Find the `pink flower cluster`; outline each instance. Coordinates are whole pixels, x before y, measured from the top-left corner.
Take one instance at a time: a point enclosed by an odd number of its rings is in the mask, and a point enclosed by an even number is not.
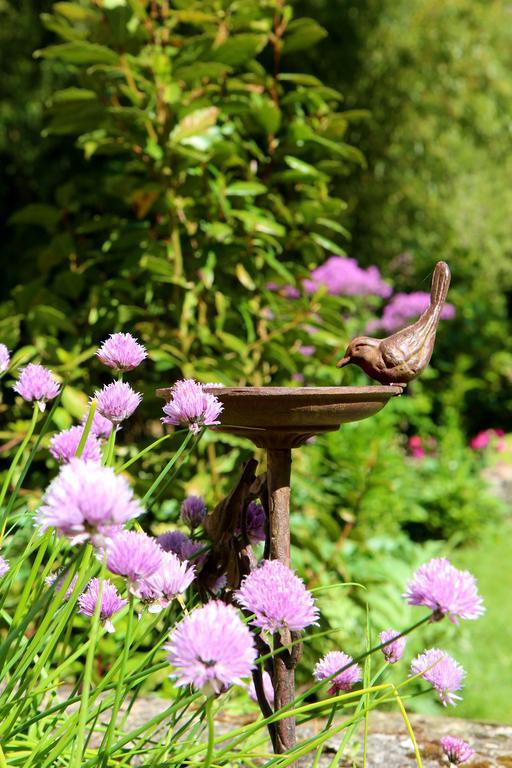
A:
[[[475,753],[474,749],[466,742],[458,737],[450,736],[445,736],[440,739],[440,744],[444,753],[448,759],[449,763],[456,766],[464,763],[471,759]]]
[[[453,623],[458,624],[458,618],[465,619],[476,619],[484,613],[484,609],[482,599],[478,593],[475,579],[470,572],[457,570],[446,558],[434,558],[419,568],[407,585],[406,591],[403,595],[411,605],[422,605],[428,607],[433,613],[433,620],[438,620],[447,615]]]
[[[52,437],[50,441],[50,452],[55,459],[62,463],[67,463],[76,456],[79,445],[83,435],[83,426],[74,426],[69,429],[63,430]],[[95,434],[91,431],[86,439],[81,457],[84,460],[89,460],[95,462],[101,462],[101,446]]]
[[[462,699],[455,692],[460,690],[465,673],[464,669],[446,652],[436,648],[432,648],[417,656],[411,663],[411,676],[420,674],[436,690],[443,705],[455,705],[456,701]]]
[[[21,369],[19,378],[13,389],[25,400],[29,402],[35,401],[41,411],[45,410],[47,401],[54,399],[59,393],[60,387],[53,374],[50,370],[39,364],[30,363],[25,367]]]
[[[321,681],[330,678],[330,686],[327,692],[332,695],[340,691],[347,691],[351,690],[353,685],[362,680],[362,672],[360,666],[355,663],[352,657],[341,651],[333,651],[326,654],[316,665],[314,669],[314,676],[317,681]]]
[[[140,365],[147,356],[147,352],[144,346],[139,343],[130,333],[113,333],[102,344],[99,348],[96,353],[101,362],[112,368],[122,372],[132,370]]]
[[[309,279],[304,281],[304,288],[307,293],[315,293],[321,285],[326,287],[329,294],[349,296],[360,295],[374,295],[386,298],[392,294],[392,288],[383,280],[377,267],[371,266],[366,269],[360,267],[355,259],[341,256],[330,256],[325,263],[313,270]]]
[[[4,343],[0,343],[0,375],[7,371],[9,367],[10,363],[10,355],[8,349]]]
[[[413,319],[417,318],[426,310],[430,303],[430,294],[426,292],[414,292],[410,293],[396,293],[385,308],[380,320],[372,321],[367,327],[367,331],[371,333],[381,328],[385,333],[393,333],[408,324]],[[444,319],[452,319],[455,315],[455,309],[452,304],[446,303],[442,309],[441,316]]]
[[[504,438],[506,433],[502,429],[496,428],[498,429],[487,429],[480,432],[469,441],[470,448],[475,451],[480,451],[492,446],[498,452],[503,452],[506,447]]]
[[[177,381],[172,388],[172,398],[163,408],[165,415],[161,420],[165,424],[187,427],[193,434],[198,434],[203,427],[219,424],[218,418],[223,409],[223,405],[216,396],[204,391],[204,386],[191,379]]]
[[[428,455],[434,455],[437,444],[437,441],[432,437],[425,438],[418,435],[412,435],[407,442],[408,453],[414,458],[419,460],[423,459]]]
[[[108,580],[103,580],[103,584],[98,578],[94,578],[89,581],[86,590],[78,597],[79,613],[92,617],[94,615],[100,594],[100,584],[101,586],[101,596],[100,619],[108,633],[113,633],[115,629],[111,620],[113,616],[123,608],[127,603],[126,599],[121,599],[115,586]]]

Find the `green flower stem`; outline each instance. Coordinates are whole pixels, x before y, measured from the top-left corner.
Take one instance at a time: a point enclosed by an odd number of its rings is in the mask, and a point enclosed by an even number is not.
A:
[[[115,691],[115,697],[111,715],[107,730],[100,749],[101,761],[101,765],[106,768],[108,761],[108,756],[112,741],[118,715],[121,704],[121,698],[123,691],[123,685],[125,681],[126,671],[133,630],[133,618],[134,614],[133,595],[129,592],[128,613],[127,627],[124,640],[123,653],[121,659],[121,665]]]
[[[145,455],[153,450],[163,442],[167,440],[171,437],[171,434],[167,434],[162,436],[140,451],[134,456],[128,460],[118,468],[116,470],[116,474],[123,472]]]
[[[189,431],[182,443],[174,455],[159,474],[145,495],[142,500],[142,505],[146,506],[154,493],[167,474],[182,455],[189,443],[193,435],[190,431]]]
[[[85,736],[85,732],[87,721],[89,697],[97,641],[99,633],[103,583],[106,569],[106,553],[103,558],[97,601],[95,607],[90,634],[90,643],[87,651],[86,662],[82,686],[82,690],[79,713],[78,732],[73,756],[70,764],[70,768],[78,768],[82,765]],[[91,551],[90,547],[87,548]]]
[[[103,462],[102,462],[104,466],[112,466],[114,457],[114,452],[116,437],[117,430],[114,424],[109,435],[104,451]]]
[[[90,406],[88,416],[82,432],[82,433],[77,449],[76,453],[76,457],[79,458],[82,456],[85,446],[88,437],[91,429],[97,405],[96,401],[92,399]]]
[[[215,733],[213,713],[212,709],[213,707],[213,696],[208,696],[206,704],[206,714],[208,734],[207,750],[204,764],[204,768],[210,768],[212,760],[214,748],[214,739]]]
[[[0,493],[0,509],[3,505],[6,494],[10,486],[14,472],[32,436],[36,426],[39,413],[40,412],[37,404],[34,404],[33,412],[30,424],[28,430],[17,451],[6,475]],[[7,520],[7,510],[1,515],[0,545],[3,539]]]

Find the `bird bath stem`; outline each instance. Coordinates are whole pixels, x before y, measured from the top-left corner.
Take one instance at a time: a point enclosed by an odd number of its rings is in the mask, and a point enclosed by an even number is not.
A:
[[[290,566],[290,484],[292,457],[292,449],[300,446],[313,436],[324,432],[337,430],[341,424],[366,418],[381,410],[390,398],[403,393],[403,386],[393,386],[299,388],[269,387],[212,388],[205,390],[213,394],[223,403],[224,409],[221,415],[221,424],[214,429],[249,438],[256,446],[266,449],[269,520],[269,557]],[[295,699],[295,668],[300,652],[295,644],[286,648],[296,638],[277,635],[275,650],[282,648],[273,658],[273,681],[276,711],[290,704]],[[295,746],[295,719],[291,717],[282,719],[276,724],[277,736],[275,747],[278,753],[286,752]],[[172,396],[172,389],[159,389],[157,394],[169,400]]]

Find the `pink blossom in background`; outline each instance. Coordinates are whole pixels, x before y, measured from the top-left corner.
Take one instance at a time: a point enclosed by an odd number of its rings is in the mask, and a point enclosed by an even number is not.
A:
[[[97,411],[105,418],[109,420],[116,425],[130,417],[142,400],[142,395],[134,391],[128,383],[120,381],[116,381],[104,386],[102,390],[98,390],[93,394],[97,404]]]
[[[187,427],[194,434],[199,433],[202,427],[220,424],[218,418],[223,409],[222,403],[214,395],[205,392],[203,386],[191,379],[177,381],[172,388],[172,399],[163,408],[165,416],[160,420],[165,424]]]
[[[466,742],[458,737],[450,736],[445,736],[440,739],[440,744],[444,753],[452,765],[460,765],[472,758],[475,753],[474,749]]]
[[[304,356],[309,357],[315,354],[316,349],[314,346],[310,345],[301,345],[298,349],[299,353]]]
[[[329,294],[350,296],[359,295],[374,295],[386,298],[392,294],[392,288],[382,280],[378,267],[371,266],[366,269],[360,267],[355,259],[341,256],[331,256],[311,273],[310,279],[304,280],[304,288],[307,293],[315,293],[321,285],[326,287]]]
[[[102,466],[95,462],[74,458],[60,468],[60,472],[50,484],[43,498],[43,503],[36,516],[36,522],[43,531],[52,527],[75,544],[90,540],[93,545],[100,546],[126,522],[141,515],[143,511],[126,479],[111,468]]]
[[[304,374],[300,373],[294,373],[292,376],[292,380],[300,384],[304,384],[305,378]]]
[[[107,542],[107,568],[113,573],[127,578],[129,591],[138,597],[140,593],[141,582],[154,574],[161,566],[163,551],[156,541],[145,533],[123,530]]]
[[[115,629],[111,619],[118,612],[127,604],[127,600],[121,598],[115,586],[108,580],[104,580],[102,585],[101,594],[101,598],[100,619],[105,629],[109,633],[113,633]],[[78,597],[79,613],[92,617],[94,616],[95,611],[98,600],[100,588],[100,578],[94,578],[89,581],[85,591]]]
[[[92,434],[96,435],[97,438],[108,438],[113,428],[113,424],[112,421],[104,417],[96,410],[95,410],[90,430]],[[88,412],[86,412],[82,419],[82,426],[85,426],[88,416]]]
[[[8,349],[4,343],[0,343],[0,374],[1,374],[8,370],[10,363],[10,357]]]
[[[247,678],[253,669],[257,654],[251,632],[242,620],[234,607],[219,601],[212,601],[196,609],[182,620],[171,632],[168,644],[164,646],[168,653],[168,658],[175,670],[171,676],[175,678],[177,686],[192,686],[208,695],[224,692],[233,684],[243,685],[243,678]]]
[[[208,553],[204,551],[206,545],[202,542],[197,540],[192,540],[187,537],[181,546],[181,550],[179,556],[182,561],[191,563],[195,566],[197,571],[201,570],[208,558]]]
[[[443,705],[455,705],[457,700],[462,698],[454,693],[461,689],[465,671],[448,653],[436,648],[432,648],[420,654],[412,661],[410,675],[420,674],[436,690]]]
[[[62,463],[67,463],[76,456],[78,447],[83,434],[83,426],[75,426],[57,433],[50,439],[50,454],[57,460]],[[102,457],[100,444],[96,436],[91,432],[87,437],[81,457],[82,460],[88,460],[96,462],[100,462]]]
[[[181,504],[180,513],[181,518],[190,529],[193,530],[202,524],[206,516],[207,512],[205,503],[202,497],[193,495],[189,495]]]
[[[387,643],[387,645],[381,649],[387,663],[393,664],[398,662],[402,657],[407,640],[406,636],[399,637],[395,640],[392,639],[401,633],[393,629],[382,631],[379,637],[381,643]]]
[[[409,452],[413,458],[422,459],[426,456],[426,452],[423,446],[422,438],[416,435],[409,438],[407,443]]]
[[[181,531],[177,530],[172,530],[164,533],[157,537],[156,541],[165,552],[173,552],[181,558],[181,552],[183,544],[187,541],[190,541],[189,537]]]
[[[162,552],[160,566],[153,574],[141,580],[139,588],[139,594],[142,601],[149,603],[149,611],[156,613],[167,607],[177,595],[185,591],[195,577],[195,568],[180,560],[177,555],[171,552]]]
[[[59,592],[63,585],[67,575],[60,570],[55,573],[49,574],[45,579],[45,585],[50,586],[56,583],[55,592]],[[71,580],[64,594],[63,598],[65,601],[69,600],[73,592],[79,576],[74,575]]]
[[[8,572],[10,567],[8,562],[1,556],[0,557],[0,578],[2,577]]]
[[[263,689],[264,691],[265,697],[270,706],[273,707],[274,705],[274,690],[271,677],[269,673],[265,669],[262,674]],[[248,694],[252,701],[258,702],[254,681],[251,678],[248,688]]]
[[[362,680],[362,674],[360,666],[353,663],[353,658],[341,651],[333,651],[326,654],[316,665],[313,672],[314,677],[319,682],[328,678],[338,670],[342,670],[329,681],[329,685],[328,694],[334,694],[340,691],[347,691],[351,690],[354,684]],[[348,665],[347,669],[342,669]]]
[[[475,451],[483,450],[492,445],[497,452],[502,452],[505,450],[506,446],[504,438],[506,433],[501,429],[488,429],[480,432],[469,441],[470,448]]]
[[[459,619],[476,619],[484,613],[483,601],[477,590],[476,580],[470,572],[458,570],[445,558],[434,558],[417,570],[407,585],[406,591],[403,596],[410,605],[424,605],[433,611],[433,619],[438,620],[447,615],[453,623],[457,624]]]
[[[276,283],[272,282],[266,284],[267,289],[273,292],[277,292],[285,298],[294,299],[300,298],[300,291],[297,287],[290,285],[280,285]]]
[[[387,333],[393,333],[407,325],[410,321],[416,319],[426,310],[430,303],[430,293],[424,292],[414,292],[410,293],[396,293],[385,307],[382,316],[380,320],[372,321],[367,327],[367,332],[371,333],[379,329]],[[452,304],[446,303],[442,309],[441,316],[444,319],[452,319],[455,315],[455,309]]]
[[[318,612],[313,597],[299,577],[289,568],[277,560],[264,560],[262,564],[243,579],[240,589],[233,594],[239,604],[256,616],[250,623],[272,634],[281,630],[300,631],[312,624],[317,624]]]
[[[50,370],[39,364],[30,363],[25,367],[21,369],[19,378],[13,388],[23,399],[29,402],[35,401],[41,411],[45,410],[47,401],[54,399],[59,393],[60,387],[53,374]]]
[[[144,346],[139,343],[130,333],[113,333],[102,344],[99,348],[96,353],[101,362],[110,367],[122,371],[134,370],[147,356],[147,352]]]

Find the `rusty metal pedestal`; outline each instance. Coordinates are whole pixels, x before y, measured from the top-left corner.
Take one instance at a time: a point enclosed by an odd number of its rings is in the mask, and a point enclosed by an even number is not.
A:
[[[366,418],[381,410],[391,398],[403,393],[403,386],[394,385],[361,387],[266,387],[212,388],[208,390],[223,403],[224,409],[221,415],[221,425],[214,429],[249,438],[256,446],[267,450],[267,481],[269,500],[269,550],[271,559],[277,559],[290,566],[290,527],[289,522],[292,449],[300,446],[313,436],[324,432],[337,430],[341,424]],[[295,697],[295,673],[296,655],[285,650],[274,657],[273,681],[276,711],[291,703]],[[283,753],[295,747],[295,718],[284,718],[277,723],[276,752]],[[171,389],[160,389],[156,394],[171,399]],[[285,647],[293,638],[278,639]]]

